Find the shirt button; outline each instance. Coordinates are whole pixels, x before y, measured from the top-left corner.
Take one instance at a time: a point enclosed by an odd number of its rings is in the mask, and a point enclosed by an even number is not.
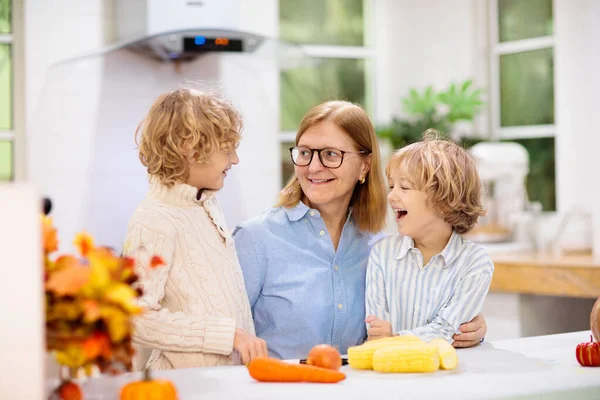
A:
[[[420,306],[419,305],[415,305],[415,310],[418,311],[420,310]]]
[[[339,345],[337,345],[333,346],[337,349],[339,349]]]
[[[339,302],[338,307],[340,310],[343,308],[343,305],[340,303]]]
[[[338,271],[339,269],[340,268],[336,265],[337,266],[334,266],[335,271]]]
[[[314,210],[313,212],[312,210],[310,213],[310,216],[314,216],[315,214]]]
[[[322,230],[320,232],[321,237],[322,236],[326,233]]]

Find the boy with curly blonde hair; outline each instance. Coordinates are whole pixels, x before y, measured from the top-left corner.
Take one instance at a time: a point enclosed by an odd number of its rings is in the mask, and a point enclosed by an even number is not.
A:
[[[253,357],[267,355],[266,342],[256,337],[243,277],[232,238],[225,226],[225,221],[215,193],[222,188],[228,170],[239,161],[236,151],[242,127],[241,117],[231,105],[214,93],[207,93],[188,88],[180,88],[157,97],[136,133],[140,160],[147,169],[150,181],[149,193],[136,209],[129,222],[124,253],[136,259],[143,293],[141,304],[146,311],[134,319],[134,343],[153,350],[146,367],[155,370],[247,363]],[[156,255],[160,256],[166,265],[152,268],[150,260]]]
[[[484,213],[481,204],[481,184],[474,160],[464,149],[450,141],[439,138],[439,132],[430,129],[424,133],[424,140],[407,146],[397,151],[389,161],[386,171],[390,189],[388,201],[395,214],[398,233],[382,240],[374,246],[370,254],[366,280],[366,309],[369,340],[396,335],[415,335],[427,341],[441,337],[452,344],[454,334],[458,334],[460,325],[474,318],[481,310],[490,285],[494,268],[492,260],[481,246],[464,239],[460,235],[470,230]]]

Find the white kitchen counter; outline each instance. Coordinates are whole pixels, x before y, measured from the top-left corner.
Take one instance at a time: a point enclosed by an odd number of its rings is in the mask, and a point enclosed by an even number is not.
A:
[[[484,343],[476,348],[458,350],[459,366],[455,371],[443,371],[425,374],[382,374],[371,371],[356,371],[347,366],[341,369],[348,375],[345,380],[336,384],[324,384],[258,383],[250,377],[245,366],[179,370],[160,372],[155,375],[172,380],[178,389],[180,400],[233,399],[300,399],[304,400],[325,399],[413,399],[432,398],[448,400],[515,398],[552,399],[600,399],[600,367],[580,367],[576,360],[575,349],[578,343],[589,341],[590,331],[570,333]],[[139,374],[131,374],[120,377],[92,379],[83,384],[86,394],[86,400],[116,399],[119,387],[132,378],[139,378]]]

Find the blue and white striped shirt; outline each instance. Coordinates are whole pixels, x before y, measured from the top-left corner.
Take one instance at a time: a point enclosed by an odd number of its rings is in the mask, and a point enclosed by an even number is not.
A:
[[[460,324],[472,320],[481,310],[491,282],[494,266],[490,257],[481,246],[464,239],[454,231],[442,252],[432,257],[428,264],[423,267],[423,256],[415,246],[412,238],[397,234],[379,241],[373,248],[369,257],[366,280],[366,313],[391,323],[393,333],[401,335],[410,334],[418,336],[427,341],[440,336],[451,343],[453,334],[458,333]]]

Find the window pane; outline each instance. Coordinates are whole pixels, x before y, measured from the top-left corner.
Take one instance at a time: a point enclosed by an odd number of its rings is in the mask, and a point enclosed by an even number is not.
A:
[[[12,87],[11,54],[11,49],[9,44],[0,44],[0,130],[12,130]]]
[[[542,205],[544,211],[556,211],[556,188],[555,165],[555,138],[534,138],[532,139],[509,140],[518,143],[524,146],[528,150],[530,161],[530,168],[527,180],[527,188],[529,201],[539,201]]]
[[[9,33],[12,31],[11,20],[11,0],[0,0],[0,33]]]
[[[0,181],[7,181],[12,180],[13,174],[13,141],[0,141]]]
[[[363,0],[279,0],[280,26],[280,38],[295,43],[359,46],[363,45],[364,28],[363,9]]]
[[[281,184],[283,188],[294,173],[294,165],[291,160],[289,149],[296,144],[293,142],[281,142],[281,158],[282,180]]]
[[[314,59],[316,64],[292,69],[281,72],[281,85],[280,89],[281,107],[281,130],[296,130],[304,114],[312,107],[324,101],[336,99],[350,101],[365,106],[365,62],[361,59]]]
[[[553,23],[552,0],[498,0],[498,9],[499,41],[501,42],[545,36],[553,34]]]
[[[553,50],[549,48],[512,54],[500,55],[500,82],[501,126],[515,126],[549,124],[554,124],[554,79]]]

